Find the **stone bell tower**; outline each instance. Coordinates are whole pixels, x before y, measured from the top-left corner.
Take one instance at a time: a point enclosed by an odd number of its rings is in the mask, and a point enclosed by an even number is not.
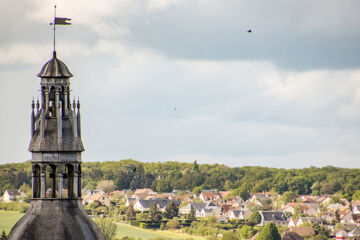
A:
[[[81,203],[81,153],[84,149],[81,139],[80,112],[80,103],[73,100],[72,105],[70,99],[70,79],[73,75],[64,63],[58,59],[54,50],[53,58],[44,65],[37,76],[41,78],[41,101],[32,102],[31,125],[31,138],[29,150],[32,154],[32,197],[30,207],[27,213],[18,221],[9,234],[9,239],[24,240],[58,240],[62,239],[71,240],[87,240],[104,239],[104,237],[94,222],[88,217]]]

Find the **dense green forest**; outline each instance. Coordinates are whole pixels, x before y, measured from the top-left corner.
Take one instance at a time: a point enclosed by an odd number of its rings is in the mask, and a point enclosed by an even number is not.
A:
[[[360,190],[360,169],[348,169],[329,166],[320,168],[314,167],[299,169],[281,169],[253,166],[235,167],[231,168],[224,165],[214,164],[202,164],[192,163],[170,162],[145,163],[129,159],[116,162],[85,162],[82,164],[83,170],[83,187],[94,189],[101,180],[113,180],[116,189],[152,188],[159,192],[166,192],[174,189],[181,190],[189,190],[196,192],[205,189],[232,190],[246,199],[253,192],[273,191],[281,194],[287,191],[297,192],[299,194],[313,194],[313,195],[338,193],[347,198],[350,198],[356,190]],[[17,189],[24,183],[31,184],[31,164],[28,162],[0,165],[0,195],[7,189]]]

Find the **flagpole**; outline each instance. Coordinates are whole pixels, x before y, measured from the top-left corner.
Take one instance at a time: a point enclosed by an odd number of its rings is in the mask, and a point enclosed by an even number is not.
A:
[[[57,18],[56,15],[56,4],[54,7],[54,19],[52,23],[50,23],[50,25],[54,25],[53,27],[53,57],[56,58],[56,27],[55,25],[71,25],[71,22],[67,22],[72,20],[69,18]]]
[[[56,17],[56,4],[54,7],[54,19],[53,26],[54,24],[53,28],[54,26],[53,31],[54,29],[53,43],[54,47],[53,45],[54,49],[54,56],[55,58],[56,51],[55,44],[56,44],[55,40],[56,42],[55,38],[56,34],[55,36],[55,30],[56,32],[55,27],[56,23],[55,25]]]

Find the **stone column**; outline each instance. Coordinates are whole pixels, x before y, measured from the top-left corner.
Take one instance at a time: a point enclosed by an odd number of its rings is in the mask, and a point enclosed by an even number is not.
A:
[[[37,197],[36,194],[37,190],[36,188],[38,187],[36,181],[36,172],[33,171],[32,174],[32,198],[36,198]]]
[[[63,173],[61,172],[58,173],[59,180],[59,184],[58,188],[59,186],[58,192],[59,190],[59,198],[61,198],[64,196],[62,195],[63,189]]]
[[[34,100],[32,100],[31,109],[32,107],[31,118],[31,137],[34,135],[35,131],[35,114],[34,110],[35,106]]]
[[[77,138],[78,136],[78,130],[77,121],[76,108],[76,104],[74,99],[73,104],[73,114],[72,112],[73,116],[73,130],[74,138]]]
[[[44,110],[45,109],[41,109],[40,116],[40,133],[41,139],[44,139],[45,135],[45,114],[46,114]]]
[[[49,91],[47,88],[45,91],[45,115],[47,115],[49,110]]]
[[[64,107],[63,105],[64,111],[64,115],[67,116],[68,116],[68,91],[66,88],[64,91]]]
[[[41,171],[41,175],[40,173],[41,177],[41,198],[46,198],[46,175],[45,171]]]
[[[79,187],[79,182],[78,180],[79,176],[78,172],[75,172],[74,175],[74,197],[76,198],[78,197]]]
[[[56,196],[56,172],[53,168],[52,174],[51,172],[52,180],[51,195],[52,198],[55,198]]]
[[[57,127],[58,143],[61,144],[62,140],[62,119],[61,112],[60,107],[61,109],[61,104],[59,100],[59,94],[60,88],[56,88],[55,93],[55,109],[57,120]]]
[[[78,174],[78,198],[81,198],[82,194],[81,178],[81,171],[79,171]]]

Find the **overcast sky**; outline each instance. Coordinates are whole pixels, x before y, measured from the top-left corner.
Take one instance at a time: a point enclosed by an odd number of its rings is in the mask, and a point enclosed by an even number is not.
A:
[[[57,27],[57,55],[68,67],[74,76],[71,80],[72,96],[81,97],[82,135],[85,148],[82,161],[116,161],[127,158],[143,161],[174,161],[224,164],[230,166],[256,165],[283,168],[298,168],[330,165],[360,169],[360,0],[256,0],[105,0],[99,1],[77,0],[30,0],[24,1],[0,0],[0,163],[23,162],[31,158],[29,151],[31,100],[39,96],[40,80],[36,75],[47,60],[52,57],[52,30],[53,6],[57,3],[57,16],[72,18],[73,25]]]

